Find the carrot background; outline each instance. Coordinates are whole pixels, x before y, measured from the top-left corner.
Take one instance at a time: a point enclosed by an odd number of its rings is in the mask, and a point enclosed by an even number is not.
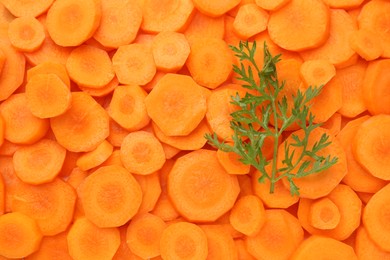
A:
[[[0,259],[124,259],[210,259],[214,260],[289,259],[390,259],[390,1],[382,0],[33,0],[0,0]],[[311,108],[317,122],[323,125],[313,134],[329,133],[332,144],[326,148],[328,153],[339,158],[338,164],[322,173],[300,179],[297,185],[302,188],[300,197],[291,197],[287,181],[277,183],[273,194],[269,193],[270,182],[258,183],[259,172],[240,162],[236,155],[218,150],[206,143],[205,134],[216,133],[219,138],[231,143],[230,114],[239,109],[230,103],[232,95],[244,96],[245,92],[231,67],[240,63],[228,46],[237,46],[241,40],[258,43],[255,58],[260,67],[263,63],[263,44],[265,40],[273,55],[281,54],[281,61],[277,66],[280,79],[287,81],[283,93],[289,103],[294,94],[313,85],[324,85],[322,93],[313,100]],[[265,140],[263,152],[269,160],[275,146],[273,140]],[[285,135],[279,146],[280,152],[289,136]],[[295,124],[288,133],[301,133]]]

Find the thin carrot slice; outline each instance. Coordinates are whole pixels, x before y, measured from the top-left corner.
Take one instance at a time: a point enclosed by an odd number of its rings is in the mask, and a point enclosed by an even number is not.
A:
[[[233,239],[230,235],[228,231],[225,226],[221,225],[209,224],[211,225],[202,225],[200,226],[203,231],[206,235],[208,243],[208,252],[207,259],[220,259],[233,260],[238,258],[238,252]]]
[[[41,184],[53,181],[54,179],[59,173],[65,160],[66,150],[56,142],[49,139],[43,139],[31,145],[23,147],[17,150],[13,156],[13,162],[16,174],[23,182],[31,184]]]
[[[318,229],[325,230],[334,229],[339,224],[341,216],[340,217],[340,212],[337,206],[333,201],[326,197],[324,197],[313,202],[310,207],[309,214],[309,223],[314,227]]]
[[[388,69],[390,65],[390,59],[381,59],[376,61],[370,62],[368,66],[364,77],[363,86],[363,94],[364,102],[368,110],[372,115],[381,114],[390,114],[390,109],[388,105],[390,101],[389,94],[388,96],[389,91],[387,87],[390,83],[390,74],[388,73]]]
[[[266,221],[258,234],[254,236],[245,237],[246,246],[249,253],[257,259],[288,259],[303,240],[304,236],[303,230],[296,218],[285,210],[275,209],[265,210]]]
[[[20,51],[29,52],[35,51],[41,46],[44,40],[45,36],[44,28],[40,22],[35,18],[31,16],[22,16],[24,17],[17,18],[10,22],[8,30],[8,37],[13,47]]]
[[[201,149],[189,153],[177,159],[168,177],[168,194],[173,203],[182,216],[192,221],[203,222],[214,221],[231,209],[239,193],[239,184],[236,176],[227,174],[218,161],[215,151]]]
[[[42,236],[38,226],[35,221],[35,220],[28,216],[18,212],[14,212],[6,214],[0,216],[0,255],[10,258],[23,258],[38,250],[41,242]]]
[[[186,222],[179,222],[169,225],[163,232],[160,241],[160,247],[161,257],[164,259],[200,259],[206,259],[208,254],[208,244],[206,235],[204,231],[198,226],[192,223]]]
[[[75,221],[71,227],[68,233],[67,238],[68,243],[69,253],[73,259],[95,260],[98,259],[112,259],[120,245],[120,231],[116,228],[100,228],[96,226],[86,218],[80,218]]]
[[[145,99],[147,94],[140,86],[134,85],[126,85],[124,86],[119,86],[115,88],[110,104],[108,108],[108,113],[111,118],[122,127],[129,131],[136,131],[141,129],[150,123],[150,118],[147,113],[145,103]]]
[[[153,134],[143,131],[135,131],[137,132],[132,132],[126,136],[122,143],[121,150],[121,159],[124,167],[132,173],[138,174],[145,175],[151,174],[161,168],[165,162],[165,155],[161,144],[158,140]]]
[[[267,29],[267,25],[269,16],[267,12],[254,3],[250,4],[242,5],[239,9],[235,18],[233,25],[234,32],[242,39],[247,39]]]
[[[127,231],[126,240],[129,247],[132,252],[138,256],[144,259],[150,259],[156,257],[160,255],[160,240],[163,232],[168,225],[160,218],[156,216],[149,213],[144,214],[138,215],[134,218],[132,220],[128,226]]]
[[[92,97],[85,93],[81,92],[72,92],[72,101],[71,108],[61,115],[50,119],[51,127],[58,142],[60,144],[68,150],[74,152],[86,152],[91,151],[97,147],[109,134],[109,118],[107,113]]]
[[[94,47],[86,45],[82,45],[74,49],[67,60],[66,65],[67,70],[71,79],[78,84],[86,87],[93,88],[99,88],[104,86],[108,84],[114,77],[114,71],[112,63],[109,56],[107,52],[101,49]]]
[[[221,150],[217,150],[217,157],[219,162],[223,167],[226,171],[227,173],[232,174],[237,174],[239,175],[244,174],[248,174],[250,171],[250,165],[247,165],[243,163],[239,160],[241,158],[236,153],[232,152],[225,152]]]
[[[102,15],[100,24],[93,36],[99,43],[106,47],[117,48],[123,45],[129,44],[134,41],[142,22],[142,8],[136,1],[120,0],[101,0],[102,8]]]
[[[255,3],[260,7],[266,10],[273,11],[279,9],[285,5],[292,0],[275,0],[271,1],[267,0],[255,0]]]
[[[17,17],[30,16],[36,17],[42,14],[51,6],[54,1],[55,0],[39,0],[35,1],[23,0],[2,0],[1,2],[13,15]]]
[[[107,160],[112,153],[113,151],[113,146],[107,141],[105,140],[100,144],[93,150],[82,155],[77,159],[76,164],[81,170],[86,171],[91,169],[100,165],[106,160]]]
[[[59,63],[52,62],[48,61],[50,62],[45,62],[35,66],[27,70],[27,82],[29,82],[34,76],[42,74],[53,74],[57,75],[66,86],[70,89],[70,79],[67,72],[66,68],[63,64]]]
[[[146,108],[149,115],[165,135],[170,136],[181,136],[190,134],[199,124],[205,116],[206,110],[206,98],[205,93],[199,85],[195,83],[193,79],[189,76],[169,73],[162,78],[145,99]]]
[[[139,43],[132,43],[134,44],[120,46],[115,53],[112,59],[113,65],[114,70],[118,79],[121,84],[138,85],[144,85],[152,80],[156,72],[156,66],[151,49],[147,47],[147,45]]]
[[[68,246],[66,236],[67,236],[67,232],[63,232],[59,234],[54,236],[46,236],[42,238],[38,251],[37,251],[30,255],[25,258],[27,260],[53,259],[72,260],[71,256],[69,254],[68,250]]]
[[[21,93],[19,94],[15,94],[10,97],[6,100],[0,104],[0,113],[4,120],[5,125],[4,134],[4,138],[9,141],[18,144],[31,144],[41,139],[46,133],[49,127],[48,120],[39,118],[34,116],[29,109],[27,105],[27,99],[25,93]]]
[[[306,86],[319,86],[327,84],[336,74],[336,71],[334,65],[332,64],[327,60],[323,60],[319,59],[320,60],[313,60],[305,61],[301,66],[300,71],[300,75],[302,79]]]
[[[177,32],[167,31],[158,33],[153,39],[152,48],[153,55],[157,69],[168,72],[173,72],[177,71],[181,69],[185,63],[190,53],[190,46],[186,38],[183,34]]]
[[[319,46],[325,42],[329,34],[330,20],[329,8],[321,0],[292,0],[281,8],[270,14],[268,25],[268,30],[270,37],[276,44],[285,49],[293,51],[300,51],[315,48]],[[294,35],[290,34],[294,31]]]
[[[164,31],[182,31],[190,21],[193,13],[195,11],[193,2],[190,0],[178,0],[174,1],[166,0],[163,1],[159,0],[145,0],[143,6],[143,21],[141,25],[141,29],[146,32],[152,33],[156,33]]]
[[[79,192],[86,217],[93,223],[99,227],[103,228],[110,227],[118,227],[129,221],[137,212],[141,204],[142,198],[142,192],[140,186],[131,174],[123,167],[116,165],[101,167],[86,178],[81,187]]]
[[[25,96],[26,94],[27,105],[33,115],[39,118],[51,118],[62,114],[70,108],[71,104],[71,93],[69,88],[57,75],[53,74],[39,74],[34,76],[30,79],[26,85]]]
[[[221,16],[229,11],[235,7],[240,3],[240,0],[215,0],[211,2],[210,1],[202,0],[193,0],[193,2],[197,10],[198,10],[204,14],[211,17],[216,17]]]
[[[216,88],[228,79],[232,72],[233,56],[227,45],[223,40],[215,38],[199,38],[194,40],[191,46],[191,52],[187,60],[186,64],[189,71],[194,80],[200,85],[212,89]]]
[[[357,257],[352,247],[344,243],[334,239],[326,237],[318,236],[311,236],[303,241],[299,246],[294,253],[291,258],[292,260],[313,259],[321,259],[319,258],[328,259],[338,259],[353,260],[357,260]]]
[[[147,175],[134,175],[135,179],[136,179],[140,186],[142,191],[142,201],[138,211],[138,214],[148,213],[154,209],[157,202],[160,196],[161,192],[161,187],[159,177],[159,172],[157,172]]]
[[[184,33],[188,41],[191,45],[195,38],[206,38],[213,37],[217,38],[222,39],[224,38],[225,26],[225,17],[223,16],[215,18],[205,15],[198,11],[196,11],[190,23],[185,30]]]
[[[389,259],[390,257],[390,252],[382,250],[378,245],[376,245],[367,232],[366,228],[362,225],[357,231],[356,236],[356,240],[354,250],[355,248],[356,255],[359,257],[357,258],[363,260],[378,259]]]
[[[373,32],[365,29],[361,29],[357,31],[354,31],[351,35],[349,41],[351,48],[355,51],[364,59],[368,61],[377,59],[382,55],[383,49],[380,36]]]
[[[18,186],[13,197],[11,206],[13,211],[23,213],[31,217],[36,220],[41,230],[43,235],[55,235],[65,231],[70,224],[73,217],[74,208],[76,200],[76,193],[70,185],[60,179],[56,178],[53,182],[37,185],[32,185],[21,183]]]
[[[374,176],[378,178],[386,181],[390,180],[390,173],[389,175],[390,168],[385,162],[390,159],[387,152],[390,146],[389,137],[390,132],[388,130],[390,126],[390,115],[381,114],[373,116],[368,119],[360,125],[357,131],[352,144],[352,150],[355,158],[360,165]]]

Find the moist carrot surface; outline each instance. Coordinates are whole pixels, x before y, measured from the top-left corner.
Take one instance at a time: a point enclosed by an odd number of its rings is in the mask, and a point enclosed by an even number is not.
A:
[[[235,260],[390,259],[390,15],[390,1],[386,0],[0,0],[0,259],[147,260]]]

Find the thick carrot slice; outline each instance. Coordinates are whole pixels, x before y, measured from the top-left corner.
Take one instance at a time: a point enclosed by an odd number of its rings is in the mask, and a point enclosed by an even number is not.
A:
[[[123,45],[130,44],[135,38],[141,25],[142,19],[142,8],[136,1],[120,0],[101,0],[102,8],[102,15],[100,24],[93,36],[99,43],[106,47],[117,48]]]
[[[120,231],[116,228],[100,228],[96,226],[86,218],[80,218],[75,221],[71,227],[68,233],[67,237],[69,253],[73,259],[96,260],[97,259],[112,259],[120,245]]]
[[[243,164],[240,160],[240,156],[233,152],[225,152],[221,150],[217,150],[217,157],[219,162],[223,167],[226,171],[227,173],[232,174],[237,174],[239,175],[244,174],[248,174],[250,171],[250,165]]]
[[[198,226],[192,223],[186,222],[178,222],[168,226],[163,232],[160,241],[160,247],[161,257],[164,259],[200,259],[206,259],[208,254],[208,243],[206,235],[204,231]]]
[[[141,188],[142,192],[142,201],[138,211],[138,214],[148,213],[154,209],[157,202],[160,196],[161,192],[161,186],[159,178],[159,172],[157,172],[147,175],[134,175],[135,178],[139,184]]]
[[[390,180],[390,173],[389,175],[390,168],[386,162],[390,158],[387,152],[390,146],[389,137],[390,132],[387,130],[390,126],[390,115],[380,114],[382,115],[376,115],[371,117],[361,124],[358,129],[352,143],[352,151],[357,162],[365,169],[374,176],[383,180]]]
[[[339,224],[341,216],[340,217],[340,212],[337,206],[333,201],[326,197],[324,197],[313,202],[310,207],[309,214],[309,221],[310,225],[317,229],[326,230],[334,229]]]
[[[108,113],[111,118],[122,127],[129,131],[135,131],[139,130],[149,124],[150,118],[147,113],[145,103],[145,99],[147,94],[140,86],[134,85],[126,85],[124,86],[119,86],[115,88],[110,104],[108,108]]]
[[[235,7],[240,3],[240,0],[215,0],[211,2],[210,1],[202,0],[193,0],[193,2],[195,6],[199,11],[208,16],[212,17],[216,17],[221,16],[229,11]]]
[[[348,122],[342,129],[337,136],[341,143],[345,151],[346,155],[348,171],[346,175],[342,181],[356,191],[370,193],[374,193],[376,192],[386,185],[387,182],[375,177],[359,164],[356,160],[353,154],[352,148],[352,144],[356,134],[359,128],[362,123],[369,119],[369,116],[363,116]]]
[[[236,202],[231,211],[230,216],[230,222],[233,227],[238,231],[248,236],[253,236],[259,233],[264,224],[266,220],[266,216],[263,203],[257,196],[253,195],[248,195],[242,197]]]
[[[29,255],[38,250],[41,242],[42,236],[38,226],[35,221],[35,220],[28,216],[18,212],[15,212],[6,214],[0,216],[0,255],[10,258],[23,258]]]
[[[190,23],[185,30],[184,33],[186,37],[190,44],[197,38],[206,38],[213,37],[217,38],[222,39],[224,38],[225,28],[225,17],[223,16],[215,18],[205,15],[198,11],[196,11]]]
[[[390,21],[390,19],[387,14],[390,12],[390,3],[387,1],[381,0],[379,1],[369,1],[362,7],[358,17],[358,21],[359,29],[366,29],[371,31],[380,37],[380,41],[382,45],[383,49],[382,57],[390,58],[390,33],[388,29],[388,25]]]
[[[281,8],[270,14],[268,25],[268,30],[270,37],[276,44],[285,49],[293,51],[300,51],[315,48],[319,46],[325,42],[329,34],[330,20],[329,8],[322,1],[316,0],[292,0]],[[293,38],[290,32],[294,32]]]
[[[100,1],[94,0],[86,0],[82,1],[74,0],[56,0],[47,12],[46,22],[46,26],[51,38],[57,44],[61,46],[77,46],[81,44],[91,37],[92,37],[99,25],[102,14]]]
[[[153,55],[157,69],[168,72],[173,72],[177,71],[181,69],[185,63],[190,53],[190,46],[186,38],[183,34],[177,32],[167,31],[158,33],[153,39],[152,48]]]
[[[173,1],[169,0],[145,0],[143,6],[143,21],[141,25],[142,30],[146,32],[152,33],[156,33],[164,31],[182,31],[187,25],[190,21],[194,11],[195,11],[193,1],[189,0],[177,0]]]
[[[254,3],[250,4],[242,5],[239,9],[235,18],[233,25],[234,32],[242,39],[247,39],[267,29],[267,25],[269,16],[267,12]]]
[[[227,174],[218,161],[215,151],[201,149],[189,153],[177,159],[168,177],[168,194],[176,208],[180,212],[182,216],[192,221],[204,222],[209,221],[214,221],[231,209],[239,193],[239,185],[236,176]]]
[[[216,88],[228,79],[232,72],[233,56],[227,45],[223,40],[215,38],[198,38],[191,44],[191,52],[186,63],[188,70],[195,81],[202,86],[212,89]]]
[[[347,172],[346,155],[339,141],[326,130],[322,128],[317,128],[311,132],[308,141],[308,149],[314,145],[314,143],[320,140],[321,136],[325,134],[329,136],[328,140],[330,144],[319,152],[317,156],[326,156],[330,154],[338,159],[337,163],[328,169],[313,175],[303,177],[295,180],[295,184],[299,187],[300,197],[314,199],[322,197],[330,193],[341,181]],[[304,134],[303,130],[299,130],[292,133],[302,140]],[[279,147],[279,155],[285,155],[285,146],[283,142]],[[282,161],[284,156],[278,156],[278,168],[284,167]],[[284,142],[293,143],[292,136],[290,135]],[[295,149],[294,157],[299,156],[300,152],[299,149]],[[286,187],[289,187],[289,182],[283,178],[283,182]]]
[[[332,64],[327,60],[324,60],[321,59],[317,60],[309,60],[304,62],[301,66],[300,71],[300,75],[302,79],[306,86],[319,86],[327,84],[336,74],[336,71],[334,65]]]
[[[358,255],[358,259],[364,260],[377,259],[389,259],[390,257],[390,252],[382,250],[378,245],[376,245],[367,232],[366,228],[362,225],[357,231],[356,236],[355,249],[354,247],[357,257]]]
[[[163,232],[168,225],[160,218],[156,216],[149,213],[144,214],[138,215],[134,218],[132,220],[128,226],[127,231],[126,240],[129,247],[132,252],[143,259],[149,259],[160,255],[160,240]]]
[[[122,162],[125,168],[132,173],[144,175],[152,174],[154,172],[161,169],[166,160],[164,151],[161,144],[158,140],[153,134],[143,131],[139,131],[135,132],[132,132],[126,136],[122,143],[121,150],[120,148],[121,158]]]
[[[81,170],[86,171],[91,169],[100,165],[106,160],[109,158],[113,151],[113,146],[107,141],[105,140],[100,144],[93,150],[82,155],[77,159],[76,164]]]
[[[57,75],[66,86],[70,89],[70,79],[67,71],[65,66],[63,64],[59,63],[52,62],[48,61],[50,62],[45,62],[35,66],[27,70],[27,82],[29,82],[34,76],[42,74],[53,74]]]
[[[152,80],[156,72],[156,66],[151,49],[147,47],[147,45],[139,43],[132,43],[134,44],[120,46],[115,53],[112,59],[113,65],[114,70],[118,79],[121,84],[138,85],[144,85]]]
[[[266,220],[260,232],[254,236],[249,236],[245,238],[246,246],[249,253],[257,259],[289,259],[295,250],[303,240],[304,236],[303,230],[296,218],[285,210],[277,209],[271,209],[265,211]]]
[[[355,51],[364,59],[368,61],[377,59],[382,55],[383,49],[380,36],[373,32],[366,29],[362,29],[355,31],[351,34],[349,41],[351,48]]]
[[[39,0],[35,1],[23,0],[1,0],[2,4],[15,16],[17,17],[30,16],[36,17],[42,14],[51,6],[54,1],[55,0]]]
[[[206,235],[208,243],[208,252],[207,259],[224,259],[229,260],[237,259],[238,255],[238,252],[233,239],[230,235],[228,231],[224,226],[220,225],[202,225],[200,226],[203,231]]]
[[[26,94],[27,105],[33,115],[39,118],[51,118],[60,115],[64,113],[70,108],[71,104],[71,93],[69,87],[55,74],[39,74],[34,76],[30,79],[26,85],[25,96]]]
[[[390,83],[390,74],[388,73],[388,69],[390,65],[390,59],[381,59],[376,61],[370,62],[368,66],[364,77],[363,86],[363,96],[365,104],[369,112],[374,115],[383,113],[388,114],[390,113],[390,109],[388,105],[390,101],[389,91],[387,87]]]
[[[318,236],[311,236],[303,241],[299,246],[294,253],[291,258],[292,260],[315,259],[321,259],[319,258],[328,259],[338,259],[353,260],[357,260],[357,257],[352,247],[344,243],[334,239],[326,237]]]
[[[193,79],[189,76],[169,73],[162,78],[145,99],[146,108],[149,115],[165,135],[170,136],[181,136],[190,134],[199,124],[205,116],[206,110],[206,98],[205,93],[199,85],[195,83]]]
[[[260,7],[266,10],[273,11],[279,9],[285,5],[292,0],[275,0],[271,1],[267,0],[255,0],[255,3]]]
[[[40,184],[50,182],[59,174],[66,156],[66,150],[56,142],[49,139],[43,139],[31,145],[23,147],[17,150],[13,156],[13,162],[16,174],[23,182],[31,184]]]
[[[35,18],[31,16],[25,16],[23,17],[17,18],[10,22],[8,30],[8,37],[13,47],[20,51],[29,52],[35,51],[41,46],[44,40],[45,36],[45,32],[43,27],[41,23]]]
[[[86,152],[91,151],[97,147],[109,134],[109,118],[107,113],[92,97],[85,93],[81,92],[72,92],[72,101],[71,108],[61,115],[50,119],[51,127],[58,142],[60,144],[68,150],[74,152]]]
[[[59,234],[54,236],[46,236],[42,238],[38,251],[37,251],[30,255],[25,258],[27,260],[53,259],[72,260],[71,256],[70,256],[68,251],[67,236],[67,232],[63,232]]]
[[[31,144],[37,141],[43,137],[46,133],[49,127],[47,119],[42,119],[34,116],[29,109],[27,105],[27,99],[25,93],[21,93],[19,94],[15,94],[8,98],[7,100],[0,104],[0,113],[4,120],[5,125],[4,134],[4,138],[9,141],[18,144]]]

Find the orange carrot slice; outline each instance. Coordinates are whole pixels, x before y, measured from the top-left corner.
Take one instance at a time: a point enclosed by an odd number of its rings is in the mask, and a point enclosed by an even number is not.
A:
[[[17,17],[30,16],[36,17],[42,14],[51,6],[54,1],[55,0],[40,0],[36,1],[16,0],[1,0],[2,4],[8,9],[10,13]]]
[[[20,51],[29,52],[35,51],[42,45],[45,37],[45,33],[44,29],[42,25],[36,18],[29,16],[25,16],[23,17],[17,18],[10,22],[8,30],[8,37],[13,47]]]
[[[288,3],[292,0],[275,0],[271,1],[265,0],[255,0],[255,3],[260,7],[266,10],[273,11],[274,11],[282,7]]]
[[[233,239],[230,235],[228,230],[224,226],[220,225],[214,225],[202,225],[200,226],[203,231],[206,235],[208,244],[208,252],[207,259],[237,259],[238,252]]]
[[[68,249],[67,239],[66,236],[67,236],[67,232],[63,232],[59,234],[54,236],[46,236],[42,238],[38,251],[37,251],[30,255],[25,258],[27,260],[54,259],[73,260],[69,254]]]
[[[225,152],[221,150],[217,150],[217,157],[219,162],[223,167],[226,171],[227,173],[232,174],[240,174],[238,175],[244,174],[248,174],[250,170],[250,165],[243,164],[240,160],[240,156],[233,152]]]
[[[390,252],[382,250],[378,245],[376,245],[367,232],[366,228],[362,225],[357,231],[356,236],[355,249],[354,247],[357,257],[358,255],[358,259],[364,260],[375,259],[383,259],[390,258]]]
[[[327,84],[336,74],[336,71],[334,66],[327,60],[323,60],[319,59],[321,60],[311,60],[304,62],[301,66],[300,71],[300,75],[302,79],[306,86],[319,86]]]
[[[141,188],[142,192],[142,201],[138,211],[138,214],[148,213],[154,209],[157,202],[161,194],[161,186],[159,176],[159,171],[156,172],[148,175],[137,175],[135,174],[134,176],[136,180],[139,184]]]
[[[368,61],[377,59],[382,55],[383,49],[380,36],[371,31],[365,29],[361,29],[353,32],[350,37],[349,41],[351,48],[355,51],[364,59]]]
[[[235,33],[242,39],[247,39],[267,29],[267,25],[269,16],[267,12],[254,3],[250,4],[243,5],[239,8],[233,24],[233,28]]]
[[[86,171],[91,169],[100,165],[106,160],[109,158],[113,151],[113,146],[107,141],[105,140],[100,144],[93,150],[84,154],[83,154],[77,159],[76,164],[81,170]]]
[[[52,62],[48,61],[50,62],[45,62],[35,66],[27,70],[27,82],[29,82],[34,76],[42,74],[53,74],[57,75],[66,86],[70,89],[70,79],[67,71],[65,66],[63,64],[59,63]]]
[[[193,2],[196,8],[202,13],[211,17],[217,17],[222,15],[226,13],[232,9],[240,3],[240,0],[216,0],[212,2],[204,0],[193,0]]]
[[[318,229],[325,230],[333,229],[339,224],[340,220],[340,213],[337,205],[333,203],[333,201],[326,197],[319,199],[312,203],[310,207],[309,214],[309,223],[314,227]]]
[[[363,0],[325,0],[323,1],[331,7],[331,8],[340,9],[348,9],[357,8],[365,1]]]
[[[185,30],[184,33],[186,37],[190,44],[192,44],[193,40],[197,38],[206,38],[213,37],[217,38],[222,39],[224,38],[225,28],[225,17],[223,16],[214,18],[209,16],[205,15],[198,11],[196,11],[190,23]]]

